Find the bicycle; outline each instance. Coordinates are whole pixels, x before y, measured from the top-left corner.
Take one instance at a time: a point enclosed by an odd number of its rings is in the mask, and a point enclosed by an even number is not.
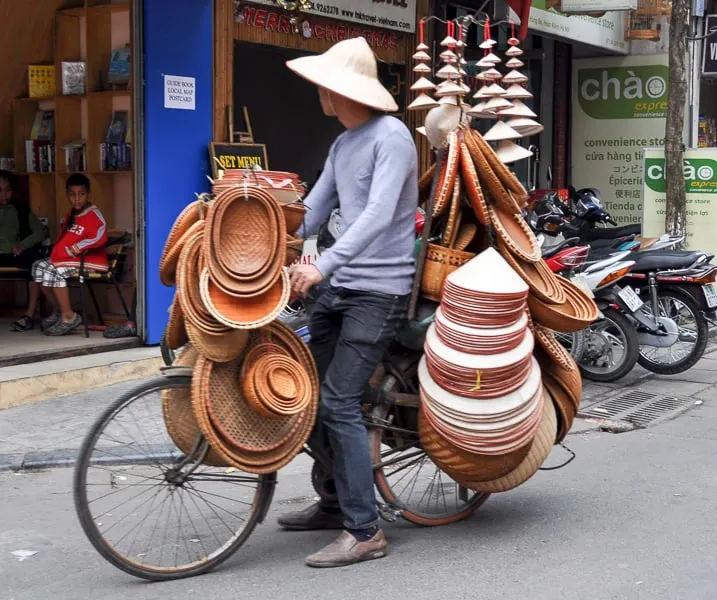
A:
[[[171,395],[175,400],[191,396],[192,369],[167,365],[160,375],[129,391],[109,406],[93,425],[81,447],[74,475],[74,502],[81,526],[96,550],[114,566],[136,577],[158,581],[194,576],[212,570],[232,556],[244,544],[258,524],[265,520],[278,482],[277,473],[254,476],[223,465],[197,428],[196,440],[190,451],[184,454],[173,442],[164,423],[163,400]],[[389,522],[402,518],[420,526],[436,526],[457,522],[469,516],[485,502],[490,494],[465,489],[440,470],[422,449],[417,429],[419,398],[416,372],[420,352],[395,343],[381,365],[376,385],[368,387],[363,409],[374,466],[374,479],[381,501],[377,501],[381,518]],[[304,448],[315,460],[310,481],[321,498],[336,499],[330,476],[330,459]],[[140,434],[128,444],[119,438],[134,431]],[[127,505],[118,501],[126,491],[131,495]],[[245,518],[234,513],[242,508],[246,510]],[[135,413],[133,428],[126,425]],[[178,425],[191,426],[187,421]]]

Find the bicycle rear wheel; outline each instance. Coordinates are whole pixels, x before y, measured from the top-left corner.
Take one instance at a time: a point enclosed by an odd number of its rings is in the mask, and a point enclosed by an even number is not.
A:
[[[445,525],[463,520],[475,512],[489,497],[490,493],[481,493],[462,487],[435,464],[422,448],[417,430],[418,408],[381,404],[373,408],[369,422],[369,444],[372,454],[375,484],[384,501],[405,519],[417,525],[428,526]],[[397,381],[393,376],[387,376],[383,381],[384,391],[399,391]]]
[[[193,433],[190,419],[170,435],[165,424],[164,413],[168,402],[189,402],[191,376],[161,376],[143,383],[114,402],[97,420],[83,442],[74,474],[74,492],[75,508],[84,532],[98,552],[113,565],[132,575],[149,580],[171,580],[197,575],[214,568],[231,556],[245,541],[265,516],[274,492],[276,475],[254,476],[221,465],[199,432]],[[184,432],[179,443],[183,450],[175,443],[180,429]]]

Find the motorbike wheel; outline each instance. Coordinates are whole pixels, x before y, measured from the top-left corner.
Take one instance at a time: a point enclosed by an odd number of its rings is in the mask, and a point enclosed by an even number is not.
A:
[[[634,367],[638,360],[640,352],[640,347],[635,327],[631,321],[619,311],[609,307],[602,310],[604,318],[594,323],[586,330],[586,347],[579,363],[580,371],[584,378],[598,382],[612,382],[620,379],[628,374]],[[616,342],[620,347],[620,354],[617,360],[613,360]],[[608,366],[604,366],[605,358],[611,362]]]
[[[673,319],[677,324],[679,331],[678,341],[668,348],[659,348],[644,345],[640,347],[639,365],[654,373],[666,375],[674,375],[686,371],[695,365],[702,357],[707,345],[709,334],[708,324],[694,300],[688,295],[672,290],[659,290],[658,295],[659,315]],[[674,354],[679,348],[685,351],[680,355]]]
[[[586,342],[586,336],[584,331],[579,331],[568,333],[554,331],[555,338],[561,343],[559,344],[566,348],[574,360],[579,363],[583,355]]]

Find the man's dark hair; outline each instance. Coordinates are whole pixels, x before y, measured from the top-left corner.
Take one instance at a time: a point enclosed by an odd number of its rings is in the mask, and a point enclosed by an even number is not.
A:
[[[4,170],[0,170],[0,179],[4,179],[10,183],[12,183],[12,174],[10,171]]]
[[[85,175],[80,173],[72,173],[68,178],[66,184],[66,192],[69,192],[71,187],[76,186],[84,186],[87,192],[90,193],[90,182],[89,178]]]

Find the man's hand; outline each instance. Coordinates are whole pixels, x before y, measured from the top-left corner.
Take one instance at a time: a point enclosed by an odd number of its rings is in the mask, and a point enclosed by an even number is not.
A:
[[[66,246],[65,249],[67,255],[72,257],[76,256],[76,254],[73,250],[73,246]]]
[[[13,255],[17,256],[21,254],[25,249],[23,245],[24,244],[17,242],[19,243],[15,243],[12,247],[12,251]]]
[[[289,272],[292,292],[301,297],[306,297],[310,289],[314,286],[318,284],[323,280],[323,276],[319,270],[313,265],[307,265],[295,264],[290,267]]]

